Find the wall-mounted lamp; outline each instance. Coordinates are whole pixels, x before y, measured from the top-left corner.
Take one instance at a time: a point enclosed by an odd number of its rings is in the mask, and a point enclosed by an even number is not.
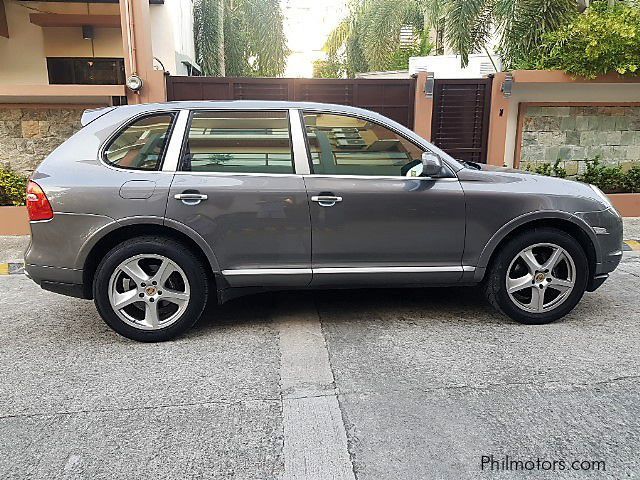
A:
[[[94,38],[94,27],[91,25],[82,25],[82,38],[86,40],[90,40]]]
[[[136,93],[142,89],[144,83],[141,77],[140,77],[136,74],[132,74],[127,78],[126,82],[126,86],[135,93]]]
[[[433,98],[435,81],[433,72],[427,72],[427,77],[425,83],[424,92],[426,97],[429,98]]]
[[[504,97],[508,97],[511,96],[514,81],[513,76],[511,73],[507,73],[503,82],[501,86],[501,90],[503,94]]]

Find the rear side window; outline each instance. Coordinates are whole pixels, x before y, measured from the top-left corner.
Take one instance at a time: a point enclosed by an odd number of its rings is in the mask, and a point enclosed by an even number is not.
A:
[[[198,111],[193,113],[182,163],[182,171],[206,172],[249,173],[278,173],[285,174],[294,173],[288,116],[286,111]]]
[[[120,168],[143,170],[159,170],[165,152],[172,123],[174,118],[173,113],[146,116],[132,123],[119,133],[108,146],[105,152],[105,159],[107,163]]]

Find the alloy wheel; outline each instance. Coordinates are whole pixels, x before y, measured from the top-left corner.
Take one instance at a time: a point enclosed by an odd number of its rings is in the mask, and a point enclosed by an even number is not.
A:
[[[507,270],[506,281],[506,289],[510,299],[521,309],[533,313],[539,313],[548,312],[555,309],[567,300],[574,288],[576,280],[576,269],[574,261],[570,254],[563,248],[553,243],[540,243],[528,247],[520,251],[511,262]]]
[[[109,299],[111,306],[117,315],[126,323],[136,328],[144,330],[156,330],[164,328],[176,322],[187,308],[190,298],[190,288],[188,280],[183,270],[174,262],[165,256],[154,254],[140,254],[132,257],[120,263],[111,276],[109,284]]]

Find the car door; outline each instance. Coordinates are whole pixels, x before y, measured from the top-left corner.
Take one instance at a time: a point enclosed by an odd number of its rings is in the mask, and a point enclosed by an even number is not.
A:
[[[465,232],[465,211],[464,194],[454,173],[445,166],[439,178],[409,177],[402,176],[402,166],[421,158],[425,150],[392,129],[368,119],[338,114],[306,111],[302,114],[311,164],[311,174],[304,176],[309,200],[312,228],[312,285],[452,283],[460,279],[464,269],[461,263]]]
[[[170,189],[166,213],[167,220],[180,222],[197,232],[211,247],[218,263],[221,273],[231,286],[307,286],[311,279],[311,239],[309,211],[303,177],[295,172],[288,110],[193,110],[190,116],[181,161]]]

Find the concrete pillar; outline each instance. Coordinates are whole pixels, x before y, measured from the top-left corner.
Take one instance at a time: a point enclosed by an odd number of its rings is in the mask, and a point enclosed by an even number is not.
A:
[[[166,101],[166,85],[163,71],[153,69],[153,58],[149,4],[149,0],[119,0],[122,37],[126,76],[128,77],[134,73],[141,77],[144,83],[142,88],[137,94],[127,89],[127,98],[129,104],[160,102]]]
[[[505,158],[509,111],[510,107],[510,97],[506,97],[502,91],[502,86],[507,76],[507,72],[497,72],[493,79],[490,118],[488,140],[488,145],[487,164],[501,166],[505,165]]]
[[[427,97],[425,93],[425,86],[428,76],[427,72],[418,72],[417,74],[414,111],[414,127],[413,129],[417,134],[430,141],[431,139],[432,118],[433,106],[433,96]]]

